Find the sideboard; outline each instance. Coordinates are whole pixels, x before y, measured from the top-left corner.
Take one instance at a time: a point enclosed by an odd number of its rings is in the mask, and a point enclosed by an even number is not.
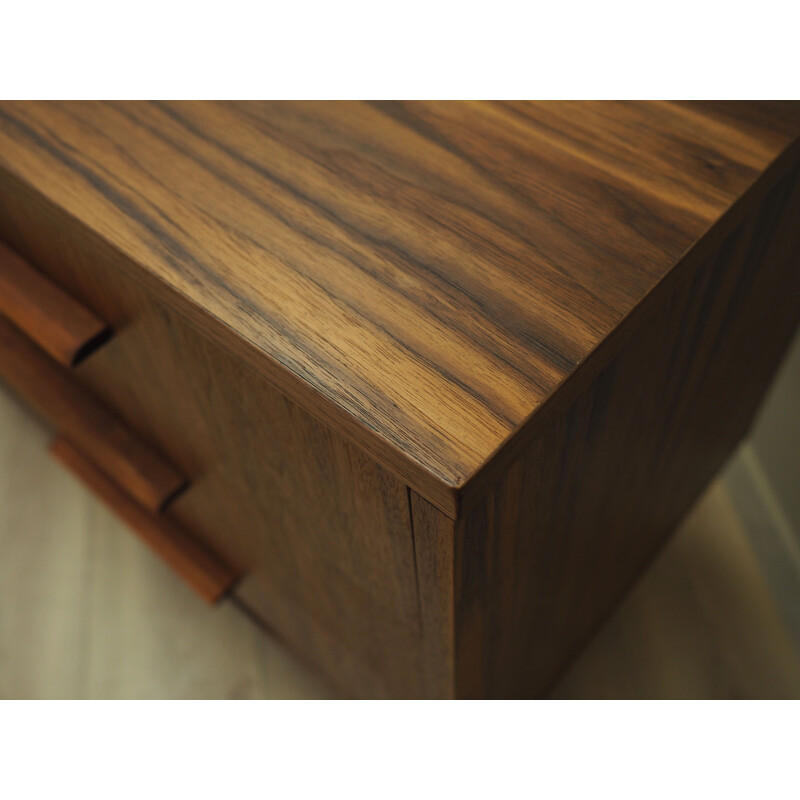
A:
[[[232,598],[349,694],[357,697],[495,698],[540,696],[628,589],[745,433],[800,318],[800,103],[755,102],[27,103],[0,102],[0,379],[54,429],[53,452],[210,603]]]

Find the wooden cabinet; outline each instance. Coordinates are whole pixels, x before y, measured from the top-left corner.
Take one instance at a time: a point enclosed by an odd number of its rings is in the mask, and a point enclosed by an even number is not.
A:
[[[0,237],[15,254],[0,265],[0,291],[15,269],[60,301],[39,315],[18,311],[41,291],[0,303],[0,374],[68,439],[55,449],[210,599],[226,591],[352,695],[370,697],[501,697],[538,695],[626,590],[742,436],[800,317],[800,110],[796,104],[138,104],[32,104],[0,103]],[[42,330],[42,319],[93,342],[85,352]]]

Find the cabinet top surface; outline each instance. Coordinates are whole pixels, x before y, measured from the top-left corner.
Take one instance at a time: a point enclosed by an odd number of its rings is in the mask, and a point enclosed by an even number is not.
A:
[[[320,404],[332,403],[443,485],[458,487],[476,473],[748,188],[800,132],[800,113],[796,104],[570,103],[6,103],[0,104],[0,167],[20,178],[263,355],[265,370],[286,370],[310,388]]]

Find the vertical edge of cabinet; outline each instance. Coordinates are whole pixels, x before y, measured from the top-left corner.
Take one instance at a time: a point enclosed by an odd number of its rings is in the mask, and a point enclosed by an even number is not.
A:
[[[681,282],[655,298],[622,349],[574,400],[546,422],[516,459],[490,483],[456,524],[454,568],[457,696],[462,697],[533,697],[542,695],[633,583],[748,430],[760,402],[800,320],[800,232],[800,166],[786,173],[742,222]]]
[[[421,627],[423,679],[427,697],[433,699],[452,699],[456,697],[454,606],[455,602],[454,583],[454,521],[409,488]]]

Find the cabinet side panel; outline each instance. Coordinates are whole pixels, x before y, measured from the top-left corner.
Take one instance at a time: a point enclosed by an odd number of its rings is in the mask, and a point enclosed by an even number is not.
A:
[[[679,286],[655,302],[625,349],[581,396],[548,426],[457,526],[456,538],[456,653],[459,696],[534,696],[541,693],[602,618],[611,610],[745,433],[800,317],[800,187],[796,168],[772,188],[761,207]]]

